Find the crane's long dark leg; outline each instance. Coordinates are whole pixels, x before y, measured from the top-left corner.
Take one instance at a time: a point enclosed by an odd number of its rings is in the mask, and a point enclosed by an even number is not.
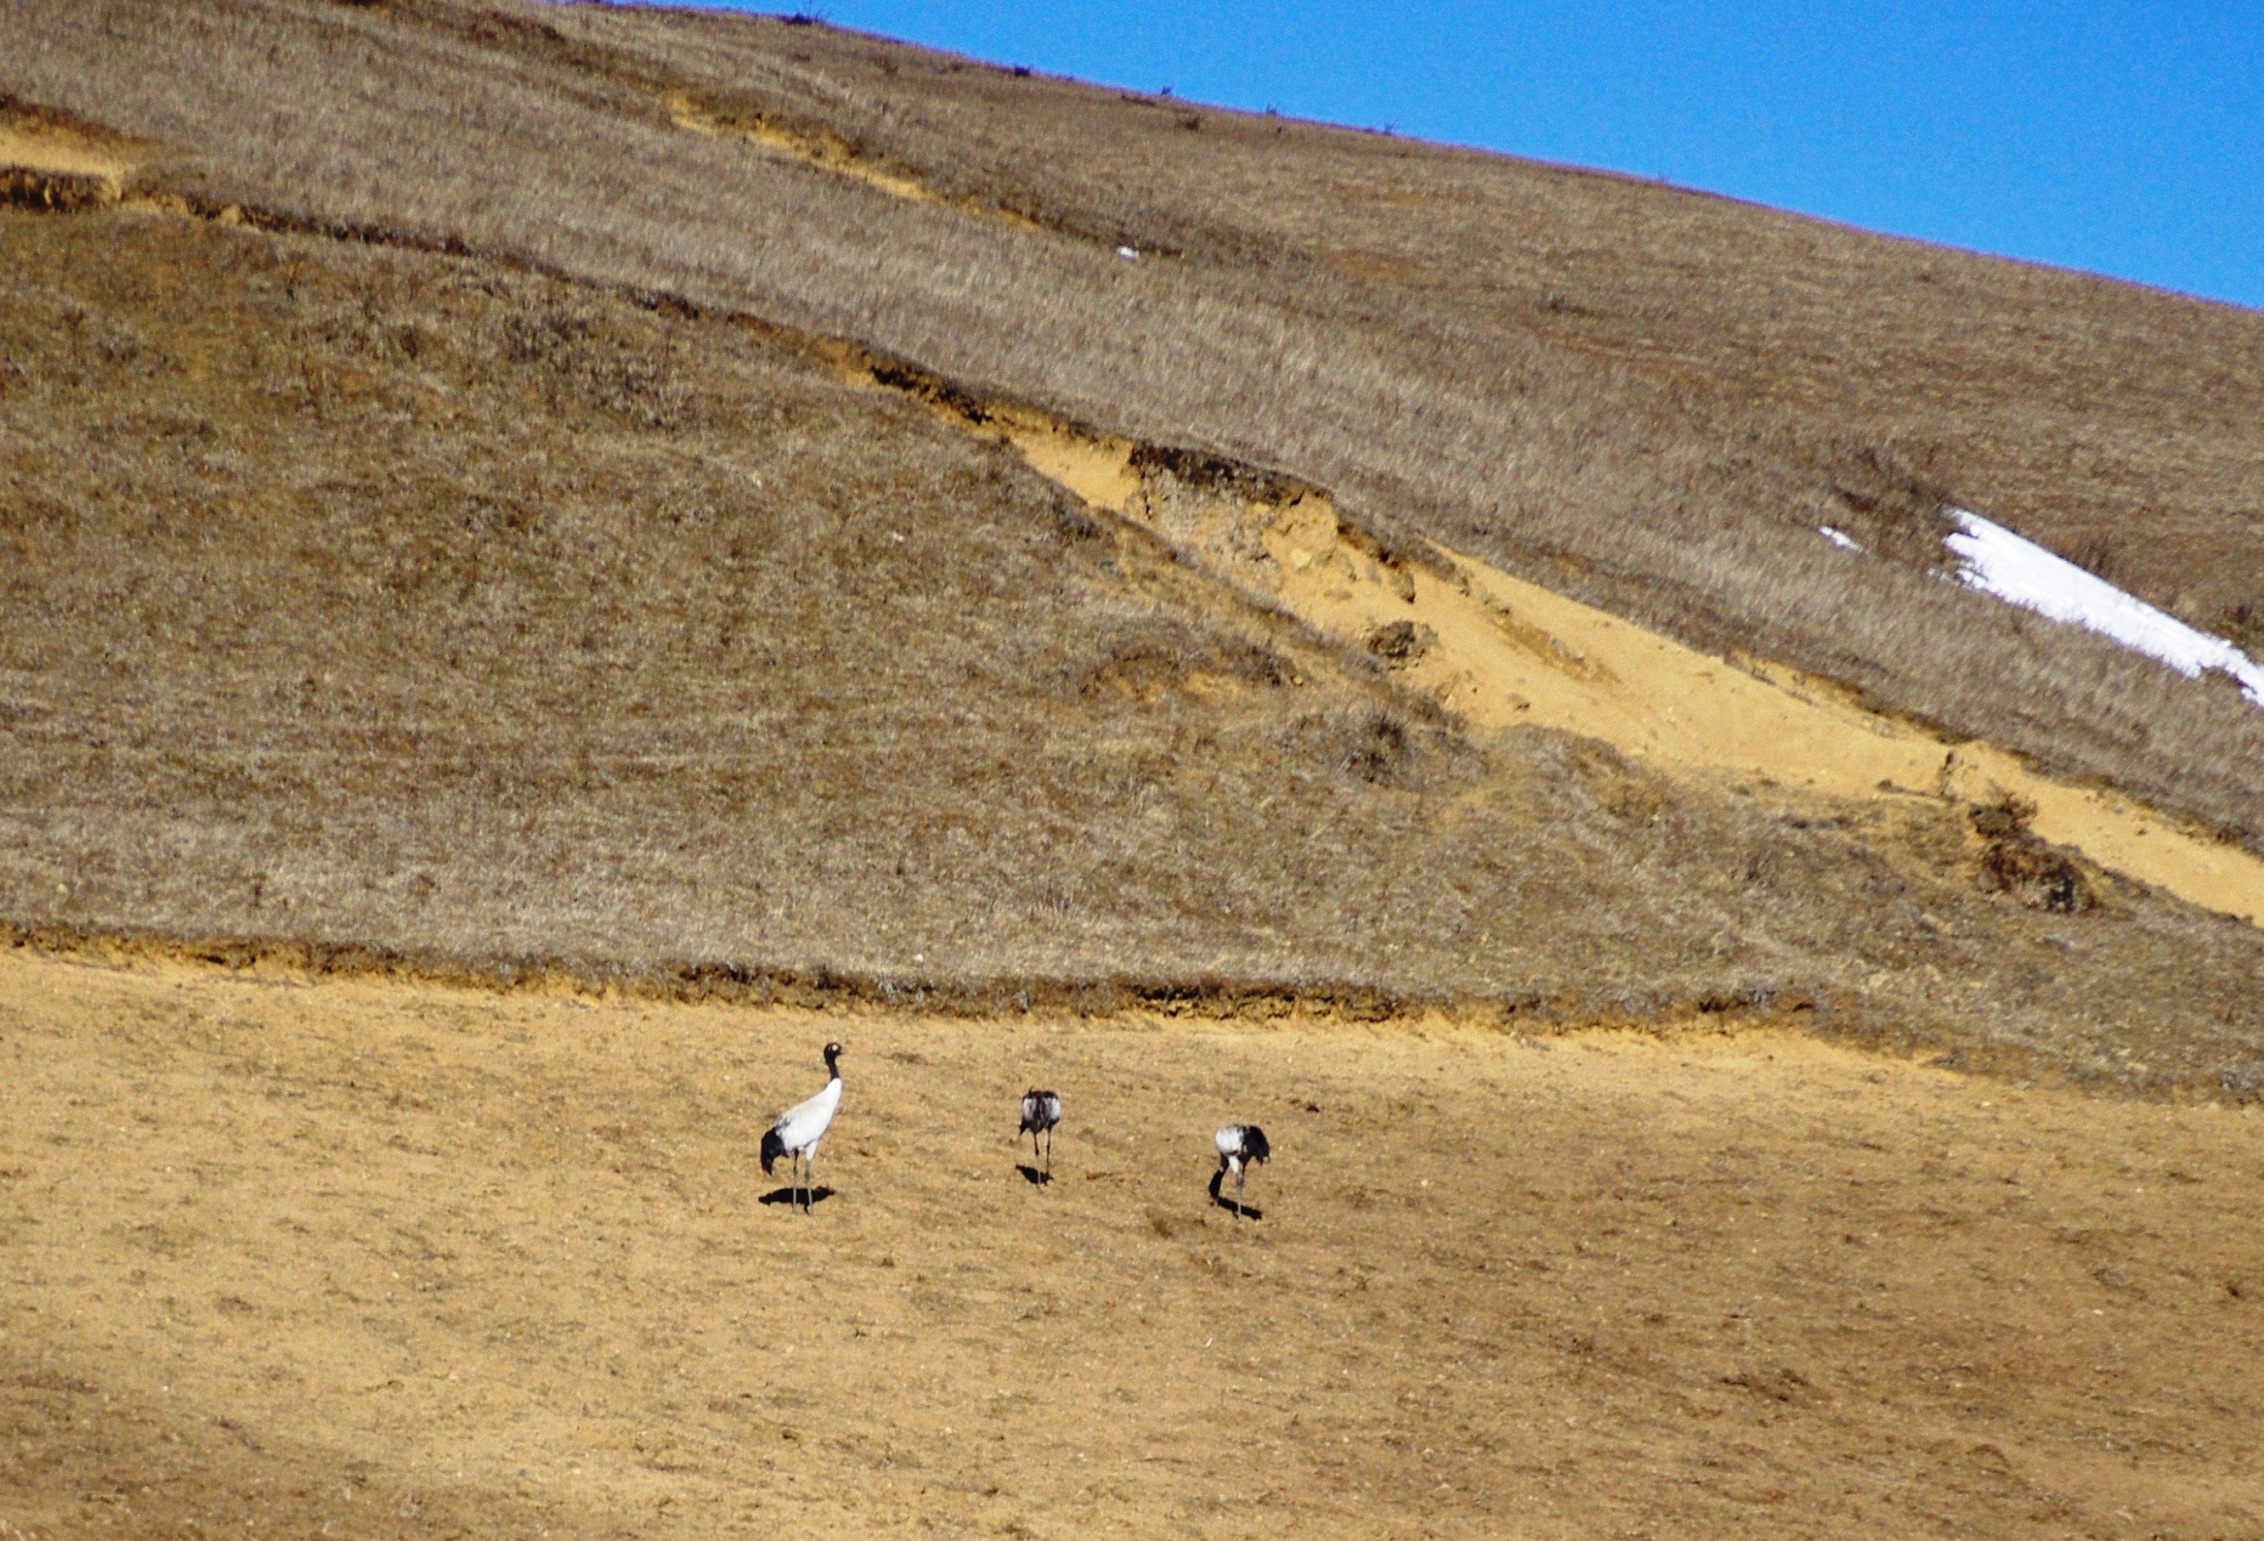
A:
[[[1247,1164],[1236,1169],[1237,1184],[1236,1213],[1238,1218],[1242,1218],[1244,1207],[1244,1199],[1247,1171]]]
[[[807,1200],[805,1207],[805,1213],[814,1213],[814,1150],[809,1157]]]

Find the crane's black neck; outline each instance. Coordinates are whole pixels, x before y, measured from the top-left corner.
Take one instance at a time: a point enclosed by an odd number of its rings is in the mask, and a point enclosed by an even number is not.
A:
[[[829,1045],[824,1052],[824,1058],[829,1074],[829,1079],[834,1080],[840,1079],[840,1073],[837,1062],[837,1058],[840,1051],[838,1046]]]

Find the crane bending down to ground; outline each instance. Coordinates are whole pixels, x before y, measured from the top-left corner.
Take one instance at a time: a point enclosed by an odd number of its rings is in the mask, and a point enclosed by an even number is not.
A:
[[[1213,1179],[1211,1190],[1214,1199],[1218,1197],[1221,1180],[1230,1171],[1236,1180],[1235,1214],[1242,1216],[1245,1183],[1249,1166],[1270,1161],[1270,1147],[1264,1132],[1255,1124],[1231,1124],[1220,1129],[1213,1138],[1219,1155],[1219,1172]]]
[[[804,1196],[802,1206],[807,1213],[814,1203],[814,1161],[820,1144],[839,1108],[844,1087],[836,1060],[843,1051],[840,1043],[828,1043],[823,1054],[830,1078],[821,1092],[785,1111],[762,1139],[761,1164],[765,1175],[772,1174],[777,1157],[785,1154],[794,1162],[790,1170],[801,1179],[796,1190]]]
[[[1033,1161],[1038,1160],[1038,1140],[1041,1133],[1045,1136],[1044,1172],[1049,1178],[1053,1133],[1062,1118],[1062,1102],[1057,1092],[1032,1088],[1022,1097],[1020,1133],[1028,1134],[1033,1140]]]

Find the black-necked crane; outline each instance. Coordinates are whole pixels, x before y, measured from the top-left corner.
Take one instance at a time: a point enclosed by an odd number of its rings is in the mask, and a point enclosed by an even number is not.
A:
[[[1049,1178],[1053,1133],[1062,1118],[1062,1101],[1056,1092],[1033,1087],[1024,1094],[1020,1106],[1020,1133],[1030,1135],[1033,1143],[1033,1161],[1038,1160],[1038,1142],[1041,1132],[1045,1138],[1044,1172]]]
[[[821,1092],[785,1111],[761,1140],[761,1165],[765,1175],[771,1174],[777,1157],[787,1155],[793,1164],[789,1170],[801,1179],[796,1190],[805,1196],[802,1205],[806,1213],[814,1204],[814,1161],[820,1143],[838,1112],[844,1088],[837,1062],[843,1047],[837,1043],[827,1043],[823,1052],[829,1078]]]
[[[1217,1131],[1213,1139],[1219,1155],[1219,1172],[1213,1181],[1211,1191],[1214,1198],[1218,1197],[1221,1177],[1231,1172],[1236,1182],[1235,1213],[1241,1217],[1247,1172],[1251,1165],[1270,1161],[1270,1147],[1263,1130],[1253,1124],[1230,1124]]]

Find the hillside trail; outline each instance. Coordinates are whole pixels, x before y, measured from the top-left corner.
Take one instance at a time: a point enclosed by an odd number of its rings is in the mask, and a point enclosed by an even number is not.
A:
[[[814,168],[853,179],[892,196],[913,202],[952,207],[966,214],[996,220],[1023,230],[1036,231],[1046,228],[1014,211],[966,198],[951,198],[903,169],[895,169],[862,153],[839,135],[818,127],[797,127],[758,116],[717,114],[691,98],[679,94],[667,100],[671,119],[678,127],[709,138],[736,138],[770,153],[803,163]]]
[[[1786,1034],[1680,1024],[1534,1039],[1443,1024],[815,1013],[148,962],[122,968],[14,951],[0,969],[0,1536],[208,1533],[697,1536],[752,1534],[1591,1535],[2120,1537],[2263,1534],[2264,1284],[2254,1244],[2264,1111],[2138,1104],[1979,1079]],[[818,1163],[815,1213],[794,1214],[754,1160],[767,1121],[821,1083],[824,1042],[842,1039],[846,1102]],[[1261,1122],[1275,1147],[1240,1222],[1210,1201],[1211,1130],[1232,1119]],[[1034,1182],[1015,1134],[1020,1092],[1035,1083],[1066,1099],[1051,1183]]]
[[[1726,778],[1848,799],[1944,797],[1979,807],[2016,800],[2034,808],[2028,824],[2040,838],[2205,908],[2264,926],[2264,860],[2109,790],[2071,785],[2035,772],[2010,753],[1980,741],[1955,741],[1858,705],[1847,687],[1758,659],[1722,660],[1433,543],[1437,566],[1387,562],[1344,526],[1326,493],[1309,491],[1277,503],[1209,491],[1140,465],[1131,440],[1083,433],[1026,410],[996,409],[972,428],[1011,441],[1032,467],[1093,505],[1150,527],[1249,593],[1279,605],[1330,636],[1386,654],[1402,677],[1478,728],[1500,730],[1536,725],[1599,739],[1670,774]]]
[[[946,200],[915,178],[890,170],[858,154],[838,136],[810,131],[799,132],[761,118],[740,121],[719,117],[685,96],[669,100],[670,116],[677,126],[707,137],[733,137],[823,170],[854,178],[893,196],[917,202],[942,204]]]
[[[115,204],[123,199],[130,179],[146,159],[145,147],[76,132],[65,126],[11,113],[0,102],[0,206],[65,209]]]
[[[114,148],[62,132],[31,132],[0,123],[0,168],[14,168],[56,174],[120,179],[131,172],[137,163],[135,158]]]

